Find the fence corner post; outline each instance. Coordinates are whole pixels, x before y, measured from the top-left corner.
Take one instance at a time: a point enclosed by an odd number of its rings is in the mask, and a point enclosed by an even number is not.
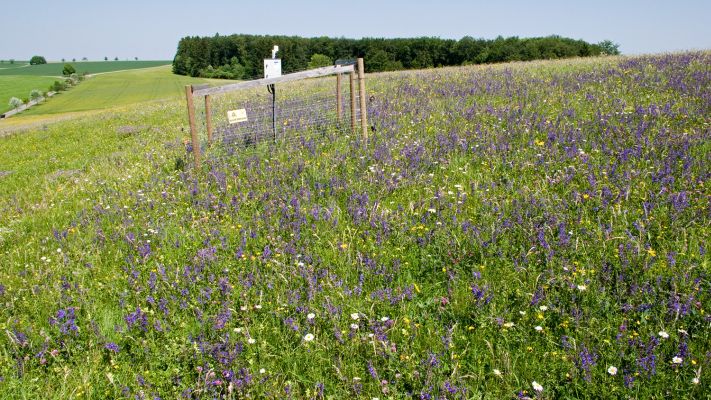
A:
[[[357,58],[358,69],[359,91],[360,98],[361,118],[361,124],[363,136],[367,146],[368,138],[367,108],[366,101],[365,74],[364,69],[364,62],[363,58]]]
[[[195,119],[195,109],[193,99],[193,92],[192,85],[185,85],[189,122],[191,134],[192,148],[196,168],[200,167],[200,144],[199,142]]]

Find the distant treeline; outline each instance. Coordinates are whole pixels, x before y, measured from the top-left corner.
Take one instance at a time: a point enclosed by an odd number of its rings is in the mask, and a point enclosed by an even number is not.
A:
[[[234,79],[248,79],[261,77],[263,70],[263,59],[270,57],[274,44],[279,46],[278,58],[282,58],[282,72],[286,73],[303,70],[323,61],[364,57],[367,72],[373,72],[458,65],[594,56],[602,54],[618,54],[617,45],[609,41],[593,44],[584,41],[556,36],[534,38],[500,37],[491,40],[468,37],[457,40],[427,37],[392,39],[372,38],[354,39],[321,37],[315,38],[305,38],[293,36],[261,36],[240,34],[227,36],[199,37],[186,37],[181,39],[173,63],[173,73],[184,75]]]

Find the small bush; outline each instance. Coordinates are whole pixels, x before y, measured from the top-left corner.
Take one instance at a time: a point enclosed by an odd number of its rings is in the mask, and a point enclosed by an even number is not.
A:
[[[308,64],[306,68],[311,69],[328,66],[333,65],[331,58],[325,55],[316,53],[312,55]]]
[[[76,73],[76,71],[74,67],[70,64],[64,64],[63,70],[62,72],[64,76],[69,76],[72,74]]]
[[[55,92],[59,92],[65,90],[66,88],[66,84],[60,81],[56,81],[50,86],[50,90]]]
[[[33,89],[30,93],[29,98],[31,99],[29,100],[37,101],[42,99],[43,97],[43,92],[38,89]]]
[[[12,97],[9,102],[8,105],[14,109],[16,109],[20,107],[23,103],[22,100],[16,97]]]

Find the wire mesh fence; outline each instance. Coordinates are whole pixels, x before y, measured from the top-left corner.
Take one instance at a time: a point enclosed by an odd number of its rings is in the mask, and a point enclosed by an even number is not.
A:
[[[195,127],[198,138],[197,143],[193,139],[193,146],[199,144],[199,153],[210,159],[222,158],[262,150],[301,144],[311,139],[334,137],[360,132],[362,119],[368,112],[361,109],[361,86],[356,73],[352,72],[302,79],[297,79],[271,85],[266,79],[253,87],[227,90],[229,85],[221,92],[200,96],[200,89],[194,99]],[[239,119],[231,119],[228,115],[232,112],[239,112]],[[200,163],[197,156],[195,162]]]

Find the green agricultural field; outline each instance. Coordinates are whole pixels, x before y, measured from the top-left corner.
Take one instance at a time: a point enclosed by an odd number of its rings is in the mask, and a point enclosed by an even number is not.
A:
[[[8,103],[11,97],[16,97],[23,100],[28,98],[31,90],[36,89],[46,92],[48,88],[55,80],[55,78],[38,76],[0,76],[0,113],[10,110]]]
[[[12,64],[10,64],[9,60],[6,60],[2,63],[0,63],[0,70],[5,69],[12,68],[16,68],[24,66],[29,65],[28,61],[16,61]]]
[[[91,74],[146,68],[172,64],[171,61],[90,61],[86,62],[66,62],[73,66],[79,75],[84,73]],[[63,68],[65,63],[59,62],[52,62],[47,64],[35,65],[17,65],[13,68],[4,68],[0,69],[0,75],[23,75],[46,76],[61,76]]]
[[[236,145],[223,140],[224,125],[216,126],[215,144],[206,145],[202,167],[192,167],[186,145],[188,128],[183,98],[131,106],[0,138],[0,398],[17,399],[243,399],[708,399],[711,380],[711,221],[709,188],[711,53],[697,52],[651,56],[508,64],[367,75],[370,135],[327,128],[300,141]],[[313,106],[293,103],[295,122],[319,121]],[[179,92],[179,83],[166,84],[165,93]],[[137,88],[128,99],[150,97]]]
[[[26,111],[21,115],[61,114],[60,113],[106,109],[143,102],[184,96],[184,86],[190,84],[208,82],[204,79],[173,75],[169,66],[145,69],[124,71],[98,75],[87,79],[73,88],[54,97],[50,101]]]

